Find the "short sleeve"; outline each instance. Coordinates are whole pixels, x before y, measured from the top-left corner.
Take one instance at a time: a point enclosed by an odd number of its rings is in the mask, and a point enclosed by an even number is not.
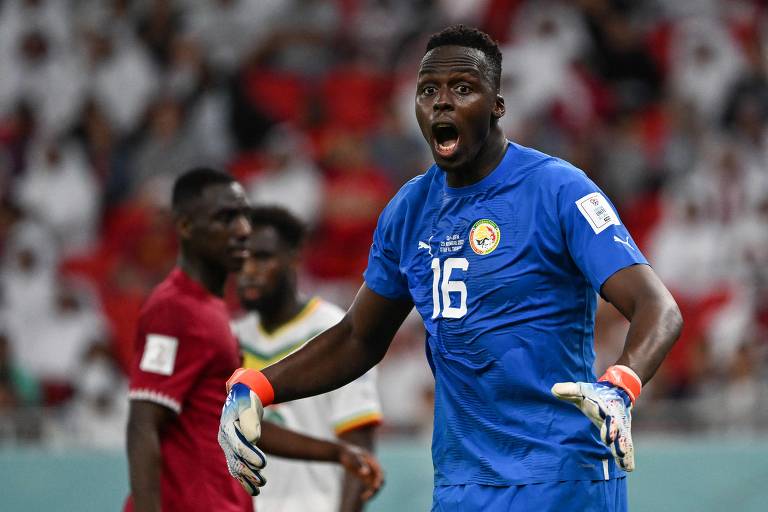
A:
[[[394,206],[394,202],[391,202],[379,217],[368,259],[368,266],[364,273],[364,278],[367,286],[378,294],[391,299],[401,299],[410,298],[410,294],[405,276],[400,271],[399,264],[400,245],[393,228],[393,221],[396,217],[397,210]]]
[[[334,431],[338,435],[362,426],[379,424],[382,419],[381,407],[376,385],[376,369],[374,368],[356,380],[336,390],[329,393],[331,401],[331,419]]]
[[[614,206],[606,196],[586,175],[575,169],[565,171],[570,176],[561,184],[558,195],[558,213],[570,255],[580,270],[598,293],[606,280],[616,272],[631,265],[648,263],[617,214]]]
[[[188,394],[206,368],[209,358],[205,351],[206,344],[190,333],[187,328],[192,322],[179,308],[158,306],[144,313],[139,322],[136,343],[136,351],[131,365],[129,398],[154,402],[180,413]]]

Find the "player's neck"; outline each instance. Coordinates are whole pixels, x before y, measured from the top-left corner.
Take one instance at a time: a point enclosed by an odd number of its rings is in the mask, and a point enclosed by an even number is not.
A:
[[[210,293],[219,297],[223,297],[224,293],[224,288],[228,274],[224,268],[215,267],[207,264],[200,260],[182,252],[179,257],[178,265],[189,277],[203,286]]]
[[[496,125],[491,131],[483,146],[474,159],[461,168],[454,169],[446,172],[446,184],[452,188],[458,188],[471,185],[480,181],[491,173],[499,165],[503,158],[507,147],[507,140],[500,128]]]
[[[291,290],[284,296],[276,300],[270,301],[275,306],[261,309],[259,312],[261,326],[266,332],[271,334],[297,317],[305,307],[308,301],[301,298],[295,290]]]

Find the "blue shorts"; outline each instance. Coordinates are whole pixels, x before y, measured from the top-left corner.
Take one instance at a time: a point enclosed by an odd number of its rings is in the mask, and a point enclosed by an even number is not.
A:
[[[432,512],[532,512],[628,512],[626,476],[609,480],[553,482],[503,487],[470,484],[451,486],[438,486],[434,488]]]

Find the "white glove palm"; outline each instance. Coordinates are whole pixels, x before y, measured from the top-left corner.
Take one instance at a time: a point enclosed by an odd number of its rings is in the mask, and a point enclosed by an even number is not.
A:
[[[236,383],[231,387],[222,411],[218,439],[219,444],[224,452],[230,474],[237,479],[249,494],[255,496],[259,494],[259,488],[266,484],[266,479],[261,475],[261,471],[266,465],[266,457],[256,444],[261,434],[261,419],[263,415],[263,409],[260,398],[244,384]]]
[[[633,444],[631,434],[631,415],[632,403],[628,395],[620,388],[606,382],[591,383],[581,382],[566,382],[555,384],[551,390],[556,397],[574,404],[585,414],[600,431],[600,436],[602,440],[610,449],[618,465],[626,471],[633,471],[635,466]]]

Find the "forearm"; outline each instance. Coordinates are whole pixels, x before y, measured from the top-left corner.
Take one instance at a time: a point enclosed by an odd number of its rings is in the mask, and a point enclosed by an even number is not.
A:
[[[338,443],[309,437],[287,429],[268,421],[263,421],[262,426],[261,437],[258,443],[259,448],[269,454],[286,458],[330,462],[338,462],[340,457],[340,448]]]
[[[388,346],[388,340],[369,340],[365,342],[356,336],[348,322],[343,321],[316,337],[299,350],[277,363],[262,370],[274,389],[276,403],[289,401],[323,393],[336,389],[358,378],[380,361],[384,355]]]
[[[129,465],[129,471],[131,491],[135,512],[160,512],[161,508],[160,481],[160,472],[162,460],[160,446],[159,433],[129,424],[127,438],[127,446]]]
[[[284,402],[324,393],[340,387],[361,376],[383,358],[396,332],[414,305],[410,300],[392,300],[377,294],[363,285],[343,319],[336,325],[316,336],[296,352],[263,370],[263,376],[259,373],[255,379],[260,382],[266,399],[266,404]],[[240,378],[236,373],[234,380]]]
[[[616,364],[625,365],[631,368],[636,372],[643,384],[647,383],[654,375],[664,358],[679,336],[682,326],[682,320],[679,309],[671,296],[667,298],[658,298],[641,302],[636,307],[631,313],[630,327],[627,336],[624,349]]]

